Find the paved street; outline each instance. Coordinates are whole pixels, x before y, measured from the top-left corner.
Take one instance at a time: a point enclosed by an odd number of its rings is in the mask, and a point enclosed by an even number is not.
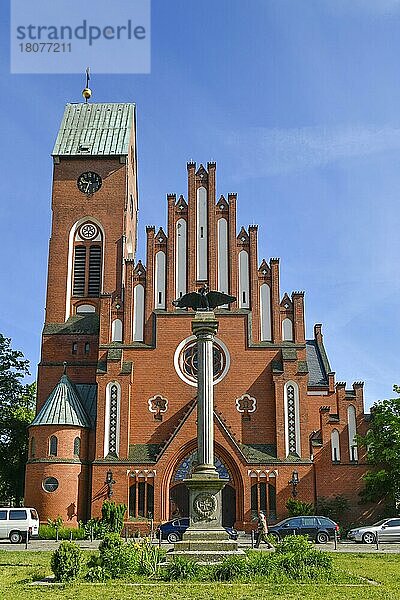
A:
[[[400,553],[400,543],[389,543],[379,544],[379,549],[376,548],[376,544],[370,545],[344,541],[338,543],[336,551],[340,552],[357,553],[375,553],[379,552],[388,553]],[[59,542],[48,540],[31,540],[28,545],[28,551],[53,551],[58,547]],[[14,551],[18,550],[25,551],[25,543],[21,544],[12,544],[5,539],[0,542],[0,550],[10,551]],[[85,540],[76,542],[82,549],[95,550],[99,547],[100,540],[93,541]],[[251,541],[250,536],[240,536],[239,540],[239,544],[243,549],[247,549],[251,547]],[[333,542],[317,545],[316,547],[324,551],[335,551]],[[162,548],[167,549],[172,548],[172,545],[162,541]],[[263,551],[266,550],[266,546],[262,545],[259,549]]]

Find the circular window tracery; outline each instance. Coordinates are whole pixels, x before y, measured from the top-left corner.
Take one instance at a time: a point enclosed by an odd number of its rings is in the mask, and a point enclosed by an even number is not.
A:
[[[89,222],[87,222],[82,225],[79,231],[79,234],[81,238],[86,240],[90,240],[94,239],[97,235],[98,233],[98,229],[93,223]]]
[[[198,465],[198,460],[197,449],[185,457],[177,467],[174,473],[173,477],[173,481],[182,481],[186,479],[190,478],[194,468]],[[214,464],[219,474],[220,478],[225,480],[232,481],[231,475],[228,469],[218,456],[214,455]]]
[[[42,485],[43,489],[47,492],[53,492],[57,490],[59,485],[59,483],[57,479],[53,477],[48,477],[43,480]]]
[[[195,336],[191,336],[181,342],[175,351],[174,362],[177,373],[181,379],[190,385],[197,387],[198,363],[197,340]],[[230,358],[228,350],[225,344],[220,340],[214,338],[213,349],[213,373],[214,385],[220,382],[228,372],[230,364]]]

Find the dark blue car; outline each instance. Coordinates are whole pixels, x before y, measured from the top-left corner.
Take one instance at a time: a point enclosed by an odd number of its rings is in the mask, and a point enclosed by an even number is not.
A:
[[[174,543],[181,540],[183,534],[189,526],[189,518],[178,518],[171,521],[164,523],[157,528],[157,537],[159,537],[161,530],[161,536],[162,540],[166,540],[170,543]],[[237,540],[238,534],[236,530],[231,527],[226,527],[225,529],[229,535],[230,539]]]
[[[275,538],[278,542],[288,535],[302,535],[306,536],[317,543],[325,544],[330,540],[334,539],[335,534],[339,538],[339,525],[327,517],[319,516],[298,516],[286,519],[274,525],[269,526],[269,532],[270,536]]]

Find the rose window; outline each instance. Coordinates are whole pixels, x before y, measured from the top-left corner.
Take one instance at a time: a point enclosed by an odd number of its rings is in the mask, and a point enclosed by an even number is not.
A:
[[[181,342],[175,353],[174,361],[176,370],[179,376],[187,383],[193,386],[197,386],[198,368],[198,361],[197,342],[196,337],[192,336]],[[225,376],[229,369],[230,362],[229,353],[225,345],[220,340],[214,339],[213,348],[213,379],[215,384],[222,380]]]
[[[97,235],[98,231],[96,226],[92,223],[86,223],[79,229],[79,234],[81,238],[86,240],[90,240],[94,239]]]

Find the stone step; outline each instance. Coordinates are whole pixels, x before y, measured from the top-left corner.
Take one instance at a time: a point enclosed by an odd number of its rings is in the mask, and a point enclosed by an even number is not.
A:
[[[167,552],[166,561],[169,562],[175,557],[183,557],[196,563],[205,565],[210,564],[222,562],[226,558],[234,556],[245,557],[245,554],[243,550],[237,550],[228,552],[220,551],[203,551],[199,552],[193,551],[175,551]]]
[[[230,541],[229,535],[223,528],[219,529],[202,529],[188,528],[185,532],[182,537],[184,541],[195,541],[199,540],[218,541]]]
[[[230,540],[226,540],[214,541],[210,543],[210,540],[206,540],[192,540],[182,541],[175,543],[174,547],[174,551],[185,552],[193,551],[200,552],[206,551],[217,552],[233,552],[238,549],[238,545],[236,541]]]

